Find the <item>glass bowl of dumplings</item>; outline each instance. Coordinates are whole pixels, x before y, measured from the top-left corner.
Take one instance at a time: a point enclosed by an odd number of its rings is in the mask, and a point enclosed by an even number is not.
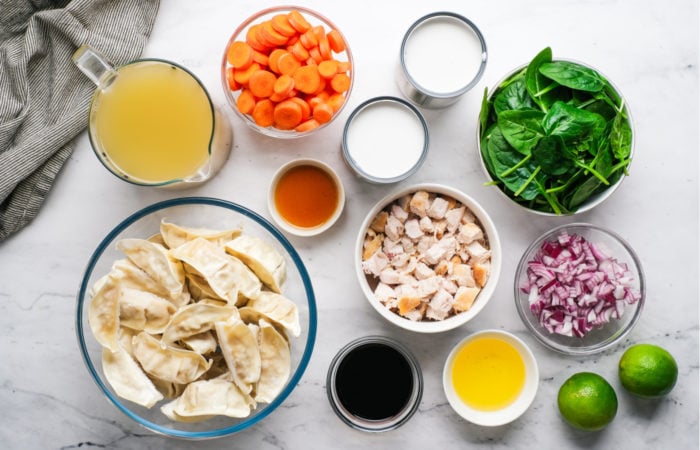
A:
[[[168,200],[154,204],[134,213],[119,224],[102,240],[88,262],[77,298],[76,330],[80,349],[90,375],[110,402],[130,418],[155,433],[177,438],[202,439],[226,436],[250,427],[269,415],[288,397],[299,382],[309,362],[315,341],[317,322],[315,298],[309,275],[300,257],[288,240],[270,223],[255,212],[233,203],[211,198],[193,197]]]

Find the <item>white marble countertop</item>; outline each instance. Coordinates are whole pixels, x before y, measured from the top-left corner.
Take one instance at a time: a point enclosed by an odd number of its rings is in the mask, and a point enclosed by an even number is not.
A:
[[[259,136],[230,113],[236,141],[228,163],[212,182],[188,192],[149,190],[124,183],[105,171],[94,156],[85,133],[40,213],[30,226],[0,246],[0,446],[13,449],[92,448],[154,449],[211,448],[299,449],[304,448],[507,448],[698,449],[698,4],[693,0],[671,2],[618,0],[457,1],[413,2],[360,0],[348,3],[309,0],[304,4],[329,16],[344,32],[354,51],[357,80],[343,117],[311,138],[284,142]],[[345,212],[333,229],[316,238],[291,238],[312,276],[319,309],[318,336],[311,362],[296,391],[270,416],[253,428],[228,438],[194,443],[167,439],[145,431],[108,403],[91,379],[79,355],[74,326],[76,294],[87,260],[104,235],[127,215],[155,201],[185,195],[212,196],[236,202],[269,217],[265,201],[268,182],[279,165],[301,156],[322,159],[340,172],[348,194]],[[493,188],[485,187],[475,145],[475,126],[483,88],[494,84],[507,71],[527,61],[545,46],[552,46],[555,55],[589,62],[615,82],[629,101],[636,129],[636,156],[628,179],[603,206],[574,218],[545,218],[527,213],[506,202]],[[380,318],[364,299],[352,270],[352,248],[361,222],[371,206],[391,189],[418,182],[441,182],[469,193],[486,207],[498,227],[504,250],[504,263],[496,296],[477,319],[454,331],[436,335],[418,335],[400,330]],[[519,255],[536,236],[555,225],[577,220],[613,228],[632,244],[642,260],[648,283],[647,303],[639,324],[623,342],[607,352],[586,358],[563,357],[542,347],[530,336],[517,316],[512,297],[512,280]],[[430,155],[418,173],[397,186],[376,187],[355,179],[342,161],[339,148],[343,123],[354,106],[376,95],[399,95],[393,76],[402,34],[416,18],[436,10],[456,11],[472,19],[483,30],[490,51],[487,69],[477,88],[449,109],[425,112],[431,135]],[[426,388],[417,414],[400,429],[382,434],[367,434],[348,428],[334,414],[326,399],[325,375],[332,357],[347,342],[367,334],[391,335],[413,349],[422,367]],[[466,334],[485,328],[509,329],[531,345],[540,366],[540,388],[532,407],[511,425],[484,429],[465,422],[451,410],[442,391],[440,372],[449,349]],[[158,18],[144,55],[174,60],[188,67],[201,78],[218,104],[226,104],[218,76],[223,46],[237,23],[273,1],[162,0]],[[576,432],[560,419],[556,405],[556,392],[563,381],[576,371],[595,371],[608,379],[617,391],[620,404],[615,422],[599,434]],[[680,371],[677,387],[665,398],[656,402],[634,399],[624,391],[617,378],[617,363],[625,347],[642,341],[664,346],[677,358]]]

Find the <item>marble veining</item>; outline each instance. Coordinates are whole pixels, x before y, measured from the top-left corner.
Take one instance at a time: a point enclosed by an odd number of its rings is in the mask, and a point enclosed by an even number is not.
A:
[[[84,133],[37,219],[26,229],[0,246],[0,447],[10,449],[220,449],[358,449],[431,448],[546,449],[563,448],[630,449],[698,449],[698,3],[692,0],[673,2],[614,0],[457,1],[413,2],[360,0],[348,3],[309,0],[303,4],[324,13],[343,30],[353,50],[357,80],[342,118],[311,138],[285,142],[258,136],[228,110],[235,136],[231,157],[218,176],[202,187],[180,192],[141,189],[122,182],[105,171],[93,154]],[[300,156],[322,159],[338,171],[348,192],[345,212],[334,228],[315,238],[290,237],[312,276],[319,309],[318,335],[312,359],[296,390],[273,414],[254,427],[232,437],[194,443],[163,438],[142,429],[111,405],[91,380],[80,355],[75,334],[75,298],[84,268],[94,248],[114,225],[133,212],[156,201],[183,195],[207,195],[237,202],[267,217],[266,194],[270,177],[281,164]],[[542,218],[513,207],[484,182],[476,150],[476,120],[483,91],[549,44],[557,55],[588,62],[613,80],[629,101],[636,132],[636,155],[628,179],[603,206],[574,218]],[[420,182],[441,182],[471,194],[487,208],[500,232],[504,253],[501,277],[494,299],[478,318],[457,330],[433,336],[410,334],[387,323],[365,302],[352,270],[352,252],[362,219],[374,203],[393,189]],[[612,228],[627,239],[641,257],[647,279],[647,303],[640,322],[622,344],[592,357],[565,357],[546,350],[529,335],[517,315],[512,298],[512,282],[518,259],[531,240],[556,224],[583,220]],[[418,17],[437,10],[455,11],[472,19],[484,32],[490,54],[482,81],[458,103],[444,110],[424,111],[431,132],[430,152],[421,171],[392,188],[373,186],[357,180],[342,161],[339,148],[343,124],[353,107],[374,95],[400,95],[393,78],[402,34]],[[349,428],[335,416],[326,398],[325,381],[328,366],[335,353],[350,340],[368,334],[390,335],[410,347],[421,364],[426,388],[417,414],[400,429],[382,434],[365,434]],[[529,343],[540,365],[540,389],[529,411],[506,427],[486,428],[467,423],[451,410],[441,389],[441,370],[449,349],[465,335],[486,328],[507,329]],[[217,104],[227,108],[219,77],[223,47],[238,22],[275,1],[162,0],[154,31],[143,55],[175,60],[199,75]],[[560,419],[556,406],[557,389],[573,372],[590,370],[605,376],[618,392],[619,408],[615,421],[601,433],[577,432]],[[670,395],[658,401],[637,400],[626,393],[617,379],[617,362],[626,346],[648,341],[668,348],[680,363],[679,381]]]

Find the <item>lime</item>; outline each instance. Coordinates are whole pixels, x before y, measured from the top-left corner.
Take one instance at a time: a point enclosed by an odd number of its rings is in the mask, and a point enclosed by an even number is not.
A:
[[[668,394],[676,384],[678,373],[677,363],[671,354],[661,347],[650,344],[638,344],[626,349],[619,362],[619,378],[624,388],[635,395],[646,398],[656,398]]]
[[[604,378],[597,374],[588,372],[580,372],[573,375],[563,383],[559,390],[558,397],[558,407],[563,418],[571,425],[577,428],[588,431],[594,431],[602,429],[612,421],[616,414],[618,406],[617,396],[613,388]]]

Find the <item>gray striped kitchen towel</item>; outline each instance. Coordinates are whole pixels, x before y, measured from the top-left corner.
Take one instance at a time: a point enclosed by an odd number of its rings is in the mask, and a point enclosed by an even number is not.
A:
[[[151,32],[159,6],[159,0],[0,0],[0,242],[21,229],[35,217],[46,197],[59,171],[71,154],[76,136],[87,126],[89,102],[95,86],[72,64],[71,55],[81,44],[89,44],[117,65],[139,57]]]

